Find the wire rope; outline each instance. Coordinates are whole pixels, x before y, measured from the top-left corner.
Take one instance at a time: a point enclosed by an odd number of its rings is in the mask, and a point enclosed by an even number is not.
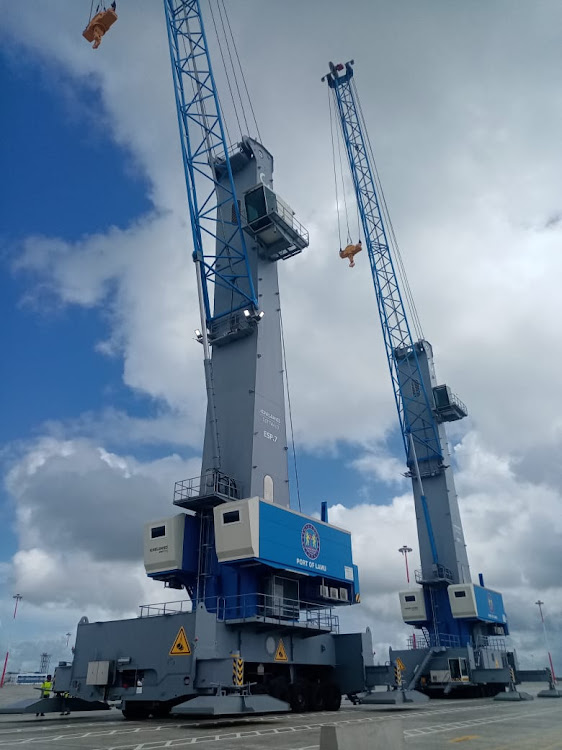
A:
[[[403,286],[407,305],[410,311],[414,329],[417,337],[420,339],[424,338],[423,330],[407,275],[404,263],[397,239],[379,174],[363,112],[360,98],[354,81],[352,80],[353,92],[358,105],[358,109],[361,120],[362,129],[365,134],[367,147],[371,161],[373,165],[374,177],[377,191],[380,196],[380,206],[387,226],[389,230],[389,239],[396,258],[398,270]]]
[[[231,68],[233,75],[242,114],[247,134],[250,131],[242,98],[234,65],[231,49],[226,32],[225,24],[220,4],[217,0],[217,6],[225,40]]]
[[[340,129],[338,132],[339,136],[337,140],[338,152],[339,159],[340,173],[341,178],[343,199],[344,205],[344,209],[347,231],[347,242],[349,245],[352,241],[350,230],[349,221],[349,217],[346,194],[344,175],[343,163],[341,151],[341,142],[343,139],[343,135]]]
[[[252,100],[248,88],[243,68],[240,59],[235,39],[232,30],[227,10],[224,0],[222,0],[225,16],[233,47],[240,71],[244,87],[258,136],[260,143],[262,139],[254,110]]]
[[[335,151],[333,128],[333,120],[335,115],[332,111],[332,102],[329,87],[328,90],[329,115],[330,123],[330,128],[332,152],[332,162],[333,166],[335,190],[338,231],[338,239],[341,251],[342,248],[340,213],[339,209],[338,186]]]
[[[233,106],[235,116],[240,133],[240,137],[242,137],[242,129],[231,84],[223,51],[215,19],[212,2],[209,2],[209,7],[214,28],[217,40],[217,43],[222,61],[228,88]],[[232,145],[232,141],[226,125],[226,118],[222,118],[227,132],[229,144]]]
[[[290,394],[289,381],[287,369],[286,354],[283,321],[280,307],[279,312],[281,339],[282,345],[283,365],[285,376],[285,382],[287,394],[287,401],[288,407],[292,449],[295,477],[295,482],[299,511],[302,512],[299,479],[298,468],[295,444]]]

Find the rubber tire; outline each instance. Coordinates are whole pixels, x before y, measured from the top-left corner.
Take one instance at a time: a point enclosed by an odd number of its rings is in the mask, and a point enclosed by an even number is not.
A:
[[[327,697],[326,684],[312,684],[310,691],[310,710],[313,711],[318,712],[326,710],[326,699]]]
[[[310,710],[311,702],[311,687],[310,683],[302,679],[297,679],[295,683],[291,683],[289,692],[290,696],[289,702],[294,713],[304,713]]]
[[[334,683],[328,683],[323,686],[325,699],[325,710],[330,711],[337,711],[340,709],[342,698],[341,692],[338,686]]]
[[[156,708],[152,709],[150,713],[154,719],[164,719],[169,717],[172,707],[164,704]]]
[[[135,720],[139,721],[149,719],[150,712],[148,708],[144,706],[137,706],[133,703],[130,703],[122,709],[122,713],[125,720]]]

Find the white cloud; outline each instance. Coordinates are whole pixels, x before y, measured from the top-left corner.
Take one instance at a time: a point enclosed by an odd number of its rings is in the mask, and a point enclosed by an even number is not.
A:
[[[378,440],[397,425],[366,256],[352,272],[339,261],[325,92],[316,77],[335,37],[343,53],[351,40],[364,51],[357,65],[357,80],[416,299],[430,340],[435,344],[438,372],[467,402],[476,426],[496,449],[525,452],[539,441],[549,443],[557,422],[546,393],[561,362],[557,339],[560,225],[555,222],[562,179],[555,165],[560,148],[557,129],[549,126],[562,112],[547,85],[561,53],[538,43],[532,66],[521,68],[518,48],[508,40],[485,47],[474,31],[483,11],[473,10],[461,41],[451,13],[435,19],[433,52],[420,43],[412,18],[390,3],[376,10],[390,27],[399,22],[404,30],[398,43],[379,38],[377,47],[360,43],[365,30],[347,19],[334,35],[329,14],[324,15],[325,32],[312,47],[306,25],[314,15],[306,8],[298,30],[290,29],[293,43],[306,49],[290,87],[278,89],[273,109],[266,81],[276,80],[286,18],[273,7],[267,9],[280,37],[268,35],[269,54],[244,52],[255,97],[255,109],[276,155],[277,187],[311,231],[311,247],[300,257],[279,266],[297,437],[311,448],[344,440]],[[127,148],[132,164],[146,178],[155,211],[127,228],[115,228],[72,244],[49,238],[28,239],[17,266],[35,273],[39,289],[49,288],[64,304],[96,305],[109,315],[110,335],[97,349],[124,358],[124,383],[189,414],[201,400],[200,352],[190,342],[190,331],[198,325],[193,269],[189,257],[189,231],[162,9],[151,3],[137,4],[135,13],[124,13],[95,54],[77,32],[82,22],[79,9],[61,0],[48,9],[5,6],[5,16],[11,35],[65,73],[66,87],[96,86],[102,96],[104,131]],[[526,38],[531,23],[536,41],[549,32],[545,16],[520,14],[512,22]],[[244,12],[254,19],[251,2],[232,18],[242,43],[247,36]],[[289,107],[300,116],[281,127],[271,111]],[[389,76],[372,78],[367,73],[389,54],[396,67],[384,64]],[[502,27],[503,17],[495,5],[486,14],[487,28]],[[414,61],[420,78],[408,81],[399,59]],[[537,352],[548,352],[549,367],[537,367]],[[376,11],[356,1],[366,19]],[[450,56],[448,67],[437,62],[438,53]],[[249,64],[260,55],[260,70]],[[538,126],[543,138],[530,137]],[[471,55],[478,40],[479,55]]]
[[[127,587],[126,574],[118,571],[119,565],[137,566],[142,558],[142,532],[144,523],[152,518],[173,515],[171,500],[175,480],[198,475],[200,459],[185,461],[174,455],[148,462],[140,462],[130,457],[116,455],[87,440],[60,441],[54,438],[42,438],[26,448],[6,475],[6,487],[15,505],[19,550],[14,557],[12,574],[14,588],[22,591],[31,602],[65,602],[72,605],[89,601],[113,609]],[[124,601],[134,601],[133,585]],[[116,585],[106,586],[114,574]],[[112,599],[110,605],[104,598]]]
[[[390,455],[384,447],[378,446],[365,446],[365,452],[356,459],[351,462],[352,467],[368,477],[373,478],[390,485],[401,485],[405,486],[409,484],[404,476],[406,469],[403,461],[394,456]]]
[[[518,649],[524,666],[532,666],[531,653],[535,656],[534,664],[546,664],[542,631],[535,601],[539,598],[548,602],[552,652],[555,663],[562,664],[561,630],[559,624],[562,613],[562,595],[558,574],[562,567],[562,494],[548,486],[521,481],[513,471],[508,457],[491,453],[481,446],[473,432],[454,450],[459,466],[457,482],[473,580],[477,582],[479,572],[483,572],[486,585],[502,592],[510,624],[513,645]],[[352,531],[355,560],[359,566],[362,591],[362,613],[351,612],[345,621],[348,629],[359,622],[371,625],[377,653],[382,652],[390,645],[404,647],[406,637],[411,632],[407,627],[396,629],[400,616],[397,592],[406,588],[404,562],[397,549],[405,543],[413,548],[410,569],[420,566],[412,496],[410,491],[384,506],[366,504],[348,508],[338,505],[329,509],[330,521]]]

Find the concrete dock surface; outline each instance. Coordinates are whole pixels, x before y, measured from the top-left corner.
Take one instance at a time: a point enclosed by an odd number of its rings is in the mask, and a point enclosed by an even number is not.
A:
[[[339,712],[274,715],[233,719],[189,719],[171,716],[168,720],[125,721],[119,710],[77,713],[62,717],[57,714],[37,718],[32,715],[0,715],[0,748],[30,747],[36,750],[63,748],[71,750],[154,750],[205,745],[221,750],[319,750],[320,734],[322,725],[336,724],[343,727],[357,723],[401,720],[406,747],[435,750],[445,748],[450,750],[458,744],[474,750],[562,750],[562,699],[540,699],[517,703],[499,703],[487,698],[474,700],[433,700],[421,706],[354,706],[345,700]],[[40,694],[28,686],[5,685],[0,691],[0,707]],[[520,688],[536,696],[545,684],[526,684]]]

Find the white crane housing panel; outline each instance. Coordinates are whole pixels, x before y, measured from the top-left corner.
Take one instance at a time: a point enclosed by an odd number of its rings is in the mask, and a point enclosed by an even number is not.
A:
[[[448,586],[448,595],[452,614],[454,618],[473,618],[477,617],[477,607],[473,583],[467,583],[465,584],[457,584]]]
[[[507,619],[504,608],[502,595],[498,592],[472,583],[450,585],[447,589],[453,618],[469,618],[494,623],[501,623],[506,633]]]
[[[247,558],[259,558],[259,541],[260,537],[259,520],[259,496],[226,503],[214,508],[215,542],[218,560],[222,563]]]
[[[145,524],[144,531],[144,563],[147,574],[152,574],[182,569],[185,522],[185,513]]]
[[[424,593],[422,589],[415,589],[413,590],[399,592],[402,617],[405,622],[417,622],[427,620],[426,607]]]

